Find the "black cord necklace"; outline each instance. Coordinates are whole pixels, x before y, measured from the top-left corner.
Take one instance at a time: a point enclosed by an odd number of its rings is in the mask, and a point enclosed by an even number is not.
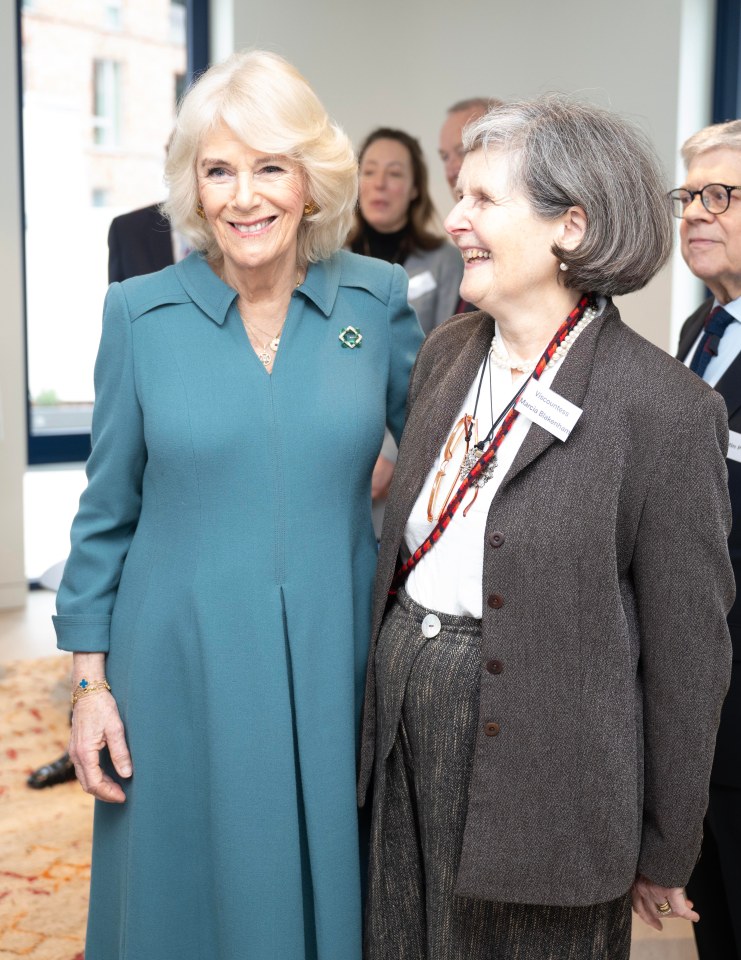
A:
[[[489,350],[482,366],[471,423],[465,434],[467,451],[463,459],[461,469],[461,477],[465,478],[482,455],[484,450],[490,443],[497,429],[508,413],[515,405],[532,377],[532,371],[526,378],[513,396],[504,407],[496,420],[493,414],[493,397],[491,367],[491,353]],[[492,422],[491,428],[484,437],[471,447],[469,447],[470,442],[476,422],[476,416],[485,374],[488,368],[490,399],[490,410]],[[481,474],[479,486],[482,486],[493,477],[497,464],[496,454]]]

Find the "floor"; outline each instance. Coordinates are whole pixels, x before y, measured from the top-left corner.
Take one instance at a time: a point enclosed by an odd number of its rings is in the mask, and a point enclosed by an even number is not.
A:
[[[26,567],[30,580],[44,580],[44,574],[65,558],[68,547],[68,531],[84,481],[84,472],[78,468],[55,470],[46,469],[29,471],[26,477]],[[0,610],[0,664],[15,660],[45,657],[56,653],[51,617],[54,611],[55,595],[51,589],[30,590],[26,609],[5,611]],[[631,960],[698,960],[689,923],[681,920],[668,921],[662,934],[654,931],[640,921],[635,920]]]

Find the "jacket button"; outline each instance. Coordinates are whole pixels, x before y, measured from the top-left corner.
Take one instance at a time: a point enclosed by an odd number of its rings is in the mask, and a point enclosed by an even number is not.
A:
[[[498,594],[489,594],[487,601],[488,606],[493,609],[499,609],[503,606],[504,602],[502,597]]]
[[[502,546],[505,540],[504,534],[500,531],[492,531],[489,535],[489,542],[492,548],[498,548]]]
[[[500,731],[500,725],[495,722],[487,722],[484,729],[486,736],[493,737],[498,735]]]
[[[424,617],[421,626],[421,631],[425,638],[433,638],[439,634],[441,630],[441,622],[435,614],[429,614]]]
[[[504,670],[504,665],[502,661],[497,659],[492,659],[486,662],[486,669],[489,673],[497,675],[502,673]]]

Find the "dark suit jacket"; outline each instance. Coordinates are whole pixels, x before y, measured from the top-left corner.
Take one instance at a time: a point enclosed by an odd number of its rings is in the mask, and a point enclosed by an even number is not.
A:
[[[733,646],[733,664],[731,686],[723,707],[712,774],[712,782],[741,788],[741,600],[738,590],[741,585],[741,462],[727,460],[728,482],[733,518],[732,528],[729,538],[729,549],[737,587],[736,600],[728,616],[728,623]],[[729,430],[741,433],[741,352],[714,387],[726,402]],[[677,358],[684,360],[696,339],[714,303],[711,297],[687,319],[681,331]],[[702,506],[698,500],[698,510]]]
[[[566,443],[533,425],[494,499],[487,519],[483,577],[482,660],[479,725],[456,893],[511,903],[586,904],[617,898],[629,888],[637,870],[665,886],[684,886],[698,857],[716,730],[730,672],[731,650],[726,619],[735,591],[726,543],[730,521],[725,462],[727,427],[722,398],[688,370],[623,324],[615,307],[611,305],[580,334],[556,376],[552,388],[584,411]],[[377,574],[361,748],[360,797],[367,788],[375,746],[375,647],[407,518],[492,340],[494,320],[483,312],[457,316],[432,332],[421,348],[410,383],[408,418],[387,506]],[[502,674],[490,675],[482,665],[494,657],[505,664]],[[501,725],[498,737],[485,736],[484,725],[493,719]],[[496,593],[504,602],[486,603]]]
[[[120,282],[134,276],[152,273],[173,264],[172,236],[169,222],[160,211],[159,205],[154,204],[114,218],[110,226],[108,237],[109,254],[108,273],[109,283]]]

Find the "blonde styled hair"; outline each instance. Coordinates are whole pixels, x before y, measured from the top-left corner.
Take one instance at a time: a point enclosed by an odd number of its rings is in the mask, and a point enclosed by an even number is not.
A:
[[[217,126],[224,124],[245,144],[257,151],[290,157],[301,166],[309,199],[314,211],[303,217],[297,233],[299,265],[326,259],[343,246],[353,220],[357,191],[357,166],[349,138],[330,118],[304,77],[282,57],[267,51],[241,51],[202,74],[181,101],[167,157],[165,175],[170,194],[162,207],[174,227],[211,261],[219,259],[220,251],[209,224],[197,214],[199,199],[196,172],[197,153],[204,138]]]

